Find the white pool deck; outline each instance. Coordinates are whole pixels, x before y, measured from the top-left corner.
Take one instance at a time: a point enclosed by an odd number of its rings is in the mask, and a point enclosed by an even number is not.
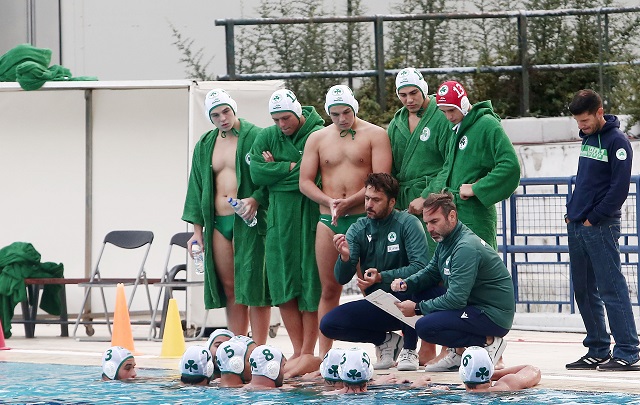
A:
[[[538,366],[542,372],[542,379],[539,388],[610,392],[620,392],[640,394],[640,372],[569,371],[565,369],[564,364],[579,359],[587,351],[582,345],[583,333],[513,330],[506,337],[508,344],[504,356],[505,365],[530,364]],[[79,330],[78,334],[83,340],[59,337],[61,328],[57,325],[37,325],[35,332],[36,338],[26,339],[22,325],[14,324],[12,330],[14,336],[4,341],[11,350],[0,350],[0,361],[64,364],[100,365],[102,353],[110,344],[106,327],[97,326],[94,337],[102,337],[105,341],[85,341],[84,330]],[[149,327],[141,326],[132,326],[135,349],[138,354],[136,358],[139,370],[138,374],[142,376],[145,368],[156,368],[175,369],[177,359],[160,357],[162,342],[146,340]],[[281,349],[286,356],[292,355],[292,347],[284,327],[280,327],[275,338],[269,338],[268,343]],[[458,373],[427,373],[433,382],[446,383],[458,383]],[[393,368],[380,374],[394,373],[399,377],[413,381],[425,375],[424,371],[412,372],[399,372]],[[356,344],[345,342],[336,342],[334,346],[347,348],[357,346],[364,348],[373,357],[375,348],[370,344]],[[186,342],[186,346],[207,343],[203,341]]]

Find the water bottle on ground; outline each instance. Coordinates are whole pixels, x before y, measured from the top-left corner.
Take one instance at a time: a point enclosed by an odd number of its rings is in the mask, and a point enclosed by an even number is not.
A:
[[[228,202],[233,208],[236,213],[237,214],[242,217],[242,213],[244,212],[245,208],[245,207],[242,201],[238,199],[235,199],[231,197],[229,197]],[[248,226],[251,227],[255,226],[257,222],[257,216],[254,216],[253,218],[249,220],[243,219]]]
[[[195,269],[195,274],[200,275],[204,274],[204,262],[203,253],[201,248],[197,241],[192,241],[192,248],[193,258]]]

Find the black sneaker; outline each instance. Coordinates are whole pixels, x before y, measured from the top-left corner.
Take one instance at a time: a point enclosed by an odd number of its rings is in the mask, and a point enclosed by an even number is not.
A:
[[[566,364],[566,369],[573,370],[596,370],[600,364],[606,363],[611,359],[610,355],[604,358],[600,358],[594,357],[587,355],[585,355],[578,360],[574,362]]]
[[[613,357],[606,362],[602,363],[597,366],[597,371],[640,371],[640,365],[629,363],[628,361],[618,358]]]

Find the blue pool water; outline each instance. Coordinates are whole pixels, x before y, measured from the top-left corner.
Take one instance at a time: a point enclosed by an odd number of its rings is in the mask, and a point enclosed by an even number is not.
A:
[[[243,404],[266,405],[307,403],[328,404],[401,404],[405,405],[422,404],[511,404],[523,405],[544,404],[640,404],[640,395],[633,395],[613,393],[593,393],[532,389],[514,393],[492,394],[468,394],[463,391],[444,391],[428,392],[424,390],[410,390],[405,387],[378,387],[365,394],[355,395],[327,396],[311,388],[296,388],[285,392],[277,390],[257,392],[249,392],[238,389],[220,389],[212,387],[183,387],[176,383],[176,376],[167,370],[140,369],[137,376],[143,377],[137,383],[103,382],[99,380],[101,371],[99,367],[0,362],[0,404],[103,404],[107,405],[122,404]]]

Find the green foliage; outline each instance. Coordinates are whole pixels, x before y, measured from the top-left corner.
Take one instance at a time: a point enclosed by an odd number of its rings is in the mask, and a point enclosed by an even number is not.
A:
[[[374,68],[373,24],[368,23],[315,24],[236,26],[236,70],[240,73],[338,71],[370,70]],[[384,23],[385,69],[446,67],[451,66],[519,66],[521,62],[518,18],[509,18],[413,20]],[[627,62],[640,59],[640,13],[572,16],[527,16],[527,61],[529,65],[577,64],[613,61]],[[618,67],[581,69],[571,68],[559,70],[529,69],[529,116],[558,116],[568,114],[566,105],[576,91],[583,88],[593,88],[601,93],[605,101],[605,111],[617,114],[630,114],[633,122],[640,122],[640,98],[636,95],[640,84],[640,66],[623,65]],[[472,102],[491,99],[495,110],[501,117],[516,117],[521,115],[522,76],[519,71],[503,73],[483,73],[436,75],[425,76],[432,93],[443,80],[460,80],[465,86]],[[355,79],[353,87],[360,102],[360,118],[386,126],[401,105],[395,94],[395,77],[389,76],[385,80],[386,107],[383,111],[378,103],[377,78]],[[619,6],[612,0],[473,0],[473,6],[479,11],[578,9]],[[263,0],[257,10],[260,17],[315,17],[327,15],[317,0]],[[287,80],[287,87],[294,91],[303,104],[314,105],[321,113],[327,89],[334,84],[346,83],[348,79],[313,78]],[[394,14],[423,14],[464,12],[465,0],[398,0],[389,7]],[[191,52],[192,41],[185,39],[172,27],[176,40],[174,44],[184,53],[181,61],[190,66],[192,78],[209,79],[201,62],[202,51]],[[352,5],[351,15],[367,15],[362,0],[345,0]],[[345,9],[332,9],[330,15],[346,15]]]
[[[178,62],[184,63],[187,67],[186,73],[187,77],[202,81],[215,80],[215,76],[207,74],[207,68],[213,59],[213,57],[203,64],[202,60],[203,56],[203,49],[201,48],[194,52],[192,48],[194,41],[193,39],[183,38],[182,34],[171,24],[172,35],[175,39],[173,43],[183,55]]]

